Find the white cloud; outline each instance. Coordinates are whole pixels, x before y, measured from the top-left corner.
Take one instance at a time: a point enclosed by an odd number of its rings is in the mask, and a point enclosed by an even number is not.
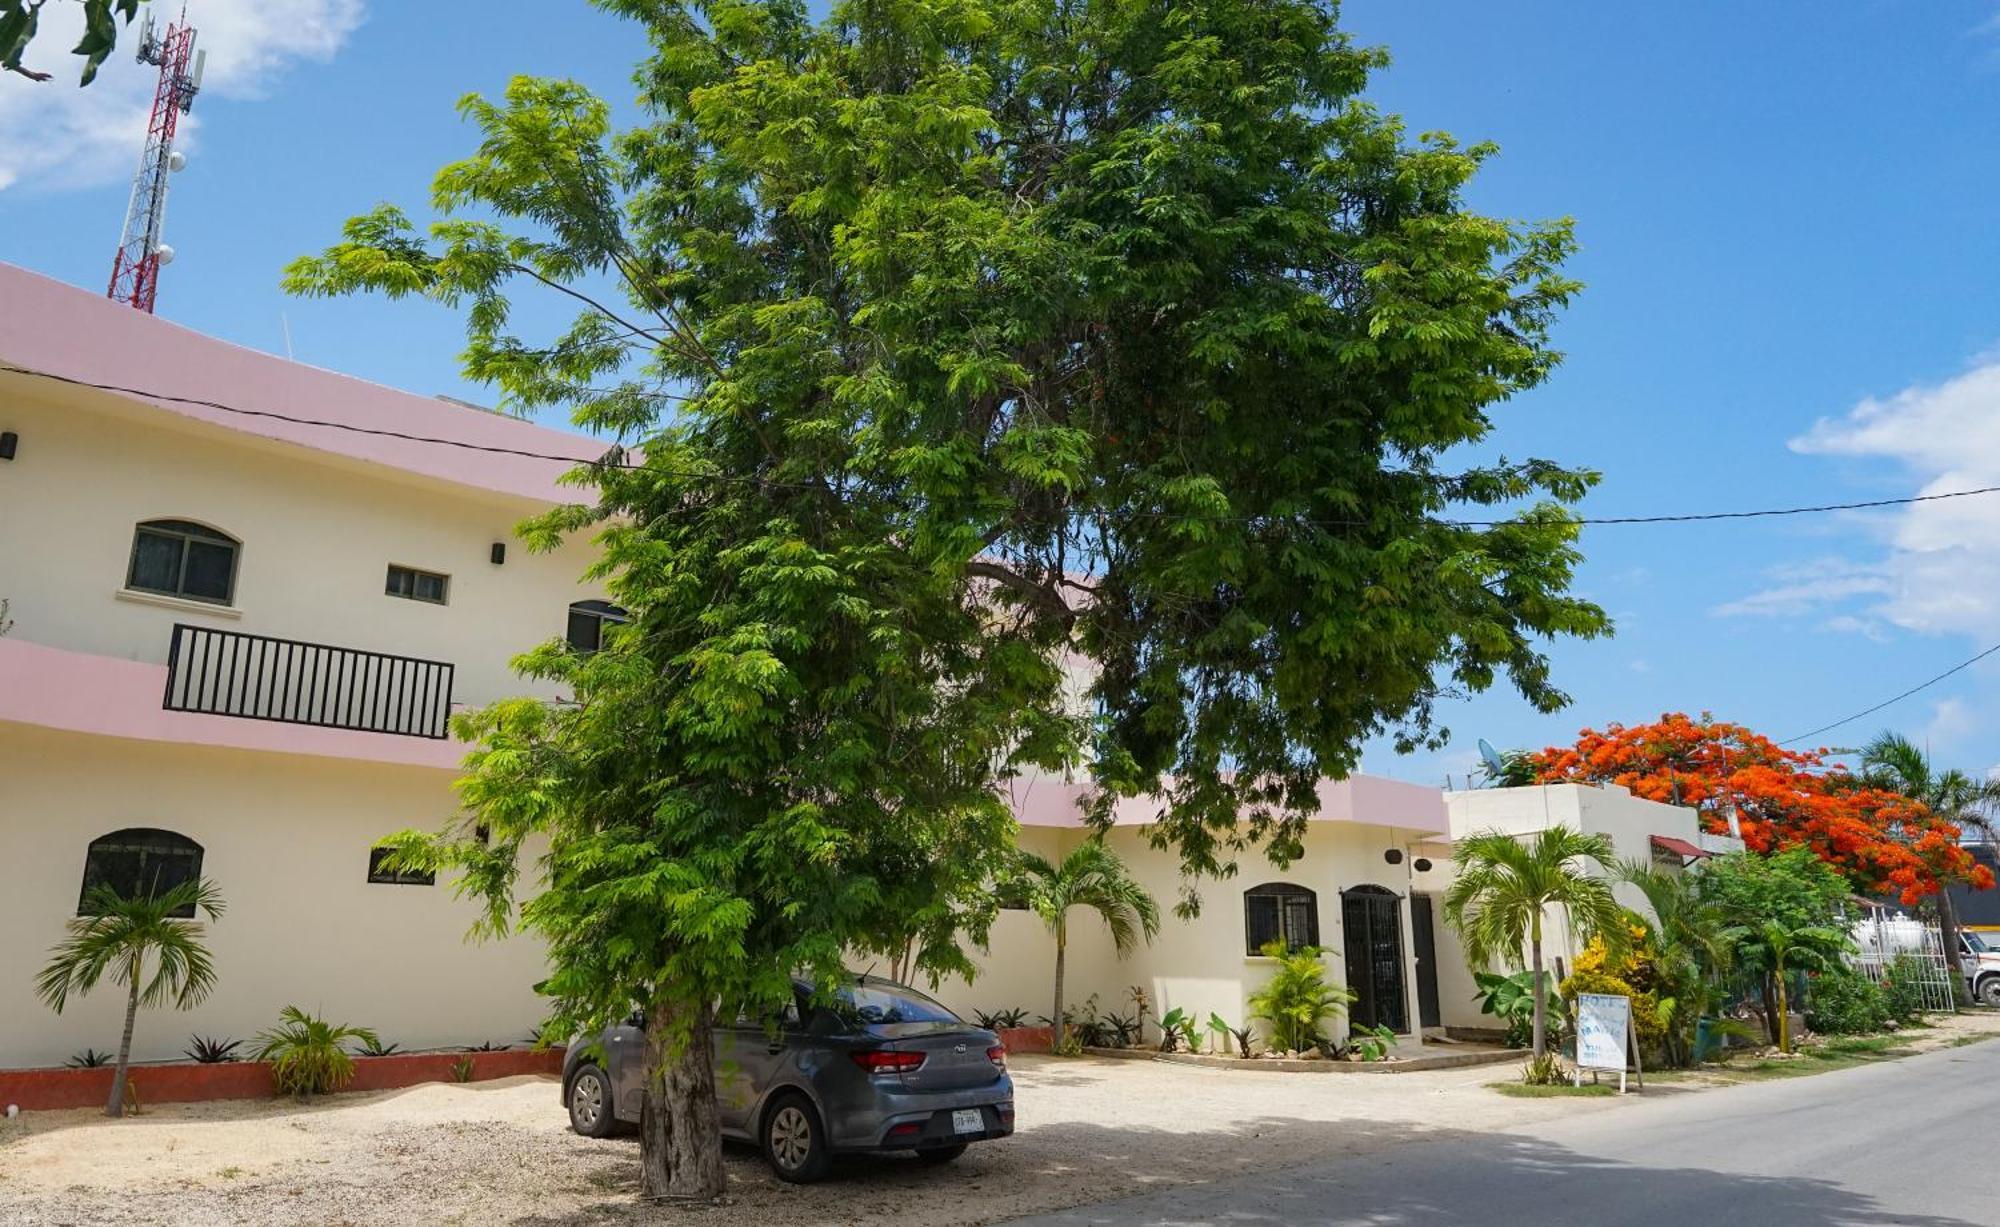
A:
[[[26,65],[55,75],[40,85],[13,74],[0,77],[0,187],[59,189],[102,185],[131,175],[142,146],[159,69],[134,61],[139,25],[120,29],[120,43],[89,88],[76,86],[82,61],[68,53],[82,29],[82,6],[58,2],[42,9],[41,28],[25,59]],[[202,96],[250,100],[264,95],[288,66],[302,59],[325,60],[334,55],[363,18],[364,0],[190,0],[187,16],[198,32],[196,47],[208,53]],[[203,111],[200,101],[179,122],[179,147],[189,148],[197,138]],[[179,9],[170,3],[146,4],[162,27]]]
[[[1797,563],[1783,564],[1769,569],[1772,586],[1714,608],[1712,612],[1719,616],[1795,616],[1832,603],[1848,600],[1858,596],[1887,594],[1892,591],[1892,581],[1885,567],[1861,565],[1836,557],[1825,557]]]
[[[1868,563],[1825,557],[1776,569],[1772,586],[1717,607],[1717,615],[1792,616],[1825,611],[1824,629],[1881,637],[1887,625],[1929,634],[1960,633],[1991,640],[2000,627],[2000,493],[1911,504],[1860,521],[1885,547],[1880,557]],[[1933,495],[2000,486],[2000,354],[1987,353],[1959,375],[1937,384],[1914,385],[1887,397],[1864,399],[1839,418],[1823,418],[1789,445],[1797,453],[1894,462],[1915,479],[1915,495]]]
[[[1956,744],[1964,737],[1976,731],[1980,722],[1970,705],[1962,698],[1950,697],[1933,703],[1931,717],[1918,738],[1920,745],[1946,747]]]

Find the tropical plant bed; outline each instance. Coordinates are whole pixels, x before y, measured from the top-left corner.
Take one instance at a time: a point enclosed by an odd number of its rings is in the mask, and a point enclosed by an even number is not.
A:
[[[342,1090],[357,1091],[395,1089],[428,1082],[483,1081],[523,1074],[555,1074],[561,1071],[563,1050],[522,1048],[481,1052],[443,1051],[354,1058],[354,1079]],[[249,1061],[204,1064],[188,1062],[132,1065],[128,1080],[140,1107],[150,1104],[272,1097],[274,1092],[270,1063]],[[0,1070],[0,1110],[11,1104],[24,1111],[104,1106],[108,1100],[114,1069],[107,1067]]]
[[[1440,1053],[1415,1057],[1394,1057],[1380,1061],[1354,1061],[1342,1059],[1253,1057],[1249,1058],[1182,1052],[1165,1053],[1145,1048],[1090,1048],[1082,1050],[1088,1055],[1121,1059],[1146,1060],[1238,1071],[1356,1074],[1391,1074],[1468,1067],[1518,1060],[1521,1054],[1512,1050],[1484,1050]]]

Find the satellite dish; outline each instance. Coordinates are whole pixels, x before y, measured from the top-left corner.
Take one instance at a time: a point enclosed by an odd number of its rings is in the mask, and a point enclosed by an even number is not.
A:
[[[1477,739],[1477,748],[1489,774],[1496,778],[1504,774],[1506,765],[1500,754],[1484,737]]]
[[[188,162],[186,156],[181,150],[174,150],[169,153],[167,160],[167,166],[170,172],[180,172]]]
[[[172,264],[176,252],[172,246],[164,243],[155,247],[154,254],[159,264],[164,265]]]

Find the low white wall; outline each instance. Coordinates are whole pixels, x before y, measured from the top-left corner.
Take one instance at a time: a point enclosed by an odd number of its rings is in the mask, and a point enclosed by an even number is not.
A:
[[[448,880],[429,887],[367,883],[368,850],[381,835],[407,827],[436,828],[455,812],[451,772],[89,737],[0,723],[0,933],[0,1067],[57,1064],[86,1047],[115,1051],[122,1019],[123,994],[108,982],[58,1016],[34,997],[33,979],[76,912],[88,843],[99,835],[130,826],[176,830],[204,846],[203,874],[217,883],[228,909],[206,938],[220,976],[215,993],[194,1011],[142,1010],[133,1047],[137,1059],[177,1058],[192,1034],[244,1039],[275,1022],[279,1008],[292,1003],[337,1022],[370,1026],[405,1048],[521,1041],[540,1022],[544,1005],[530,987],[546,974],[540,944],[520,935],[500,943],[465,941],[477,913],[473,903],[456,899]]]

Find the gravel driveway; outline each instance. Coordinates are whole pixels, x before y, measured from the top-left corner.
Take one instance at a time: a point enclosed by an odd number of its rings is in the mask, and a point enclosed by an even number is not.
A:
[[[276,1100],[156,1106],[137,1118],[114,1122],[90,1111],[35,1113],[0,1123],[0,1224],[513,1224],[525,1227],[662,1221],[713,1227],[865,1221],[977,1225],[1173,1184],[1208,1180],[1367,1151],[1440,1130],[1492,1129],[1575,1111],[1617,1110],[1612,1102],[1514,1100],[1482,1089],[1508,1067],[1487,1067],[1383,1077],[1214,1070],[1144,1061],[1015,1057],[1020,1129],[1011,1139],[975,1145],[961,1161],[944,1168],[923,1167],[905,1155],[842,1160],[826,1183],[804,1188],[779,1184],[749,1150],[728,1151],[731,1204],[719,1207],[650,1206],[637,1201],[637,1144],[627,1137],[596,1143],[569,1133],[553,1079],[534,1077],[331,1097],[306,1108]]]

